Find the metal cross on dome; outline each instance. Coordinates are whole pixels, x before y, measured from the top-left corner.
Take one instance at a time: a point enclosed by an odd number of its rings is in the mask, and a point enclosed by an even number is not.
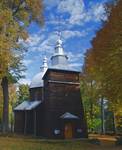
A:
[[[58,31],[57,34],[59,38],[60,39],[61,39],[61,35],[62,35],[61,31]]]
[[[57,20],[58,24],[58,29],[57,34],[60,40],[61,40],[62,33],[61,28],[61,17],[59,15]]]

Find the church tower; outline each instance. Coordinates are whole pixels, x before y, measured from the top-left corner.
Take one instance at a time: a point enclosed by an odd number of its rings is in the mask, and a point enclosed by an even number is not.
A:
[[[51,67],[53,68],[57,68],[58,69],[59,68],[64,69],[68,67],[68,58],[66,54],[65,55],[64,50],[62,44],[61,36],[60,33],[58,38],[60,39],[57,40],[54,53],[51,58]]]
[[[57,40],[53,56],[51,58],[51,65],[47,70],[43,78],[44,82],[44,106],[45,110],[44,115],[44,125],[43,132],[45,137],[52,138],[78,138],[87,137],[87,133],[86,124],[84,116],[84,112],[82,102],[80,90],[80,75],[79,77],[80,72],[76,71],[69,66],[68,62],[68,58],[63,49],[61,37],[59,35],[59,39]]]

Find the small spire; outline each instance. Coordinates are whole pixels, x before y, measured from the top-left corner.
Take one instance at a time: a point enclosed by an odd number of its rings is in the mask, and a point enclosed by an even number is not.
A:
[[[58,20],[59,24],[58,22],[58,29],[57,33],[58,39],[56,42],[56,46],[55,49],[58,48],[62,48],[63,51],[62,43],[64,42],[61,40],[61,36],[62,36],[60,24],[61,20],[60,21],[61,18],[59,16]]]
[[[59,30],[57,34],[60,40],[61,40],[61,36],[62,34],[60,30]]]
[[[45,71],[48,67],[47,61],[47,57],[45,55],[43,59],[43,65],[39,68],[42,68],[40,69]]]
[[[55,53],[63,55],[61,54],[64,54],[63,46],[62,45],[63,41],[61,39],[61,31],[58,31],[57,36],[58,34],[58,40],[57,38],[55,49]]]
[[[59,31],[57,35],[58,35],[58,39],[56,43],[56,44],[61,46],[63,42],[62,43],[61,36],[61,31]]]
[[[58,40],[56,42],[55,49],[54,53],[51,58],[51,62],[52,66],[57,65],[64,65],[64,66],[68,64],[67,60],[68,58],[64,51],[62,44],[63,43],[61,39],[61,34],[62,33],[58,34]]]
[[[59,28],[57,32],[57,39],[55,47],[55,49],[54,53],[51,58],[51,64],[53,67],[56,66],[65,66],[69,63],[67,61],[68,59],[67,54],[66,56],[63,48],[63,42],[61,38],[60,22],[60,21],[59,19]]]

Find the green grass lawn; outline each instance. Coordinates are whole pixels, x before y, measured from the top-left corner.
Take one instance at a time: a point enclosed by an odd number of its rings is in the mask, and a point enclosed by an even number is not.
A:
[[[102,144],[99,145],[91,144],[86,140],[73,140],[69,141],[57,140],[44,140],[28,138],[16,137],[2,137],[1,135],[0,140],[0,150],[122,150],[122,147],[120,146],[115,146],[115,144],[110,142],[111,141],[104,142],[106,141],[100,143]]]

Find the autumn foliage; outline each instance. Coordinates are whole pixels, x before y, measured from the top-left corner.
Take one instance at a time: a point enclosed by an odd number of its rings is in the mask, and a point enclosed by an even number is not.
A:
[[[21,49],[20,44],[19,46],[18,40],[21,39],[25,40],[27,37],[27,32],[26,27],[33,21],[35,21],[39,23],[40,24],[42,24],[43,20],[42,11],[42,4],[41,0],[0,0],[0,78],[1,78],[6,75],[8,69],[12,63],[12,57],[15,57],[15,54],[14,54],[16,51],[13,52],[13,50]]]
[[[113,131],[115,134],[117,130],[122,128],[122,75],[122,0],[118,0],[114,5],[110,6],[109,7],[110,13],[108,17],[108,21],[104,23],[102,29],[98,31],[95,38],[91,41],[92,45],[92,48],[88,49],[85,55],[85,61],[82,74],[82,80],[85,84],[82,85],[86,85],[85,89],[90,89],[92,85],[88,83],[93,83],[92,87],[94,87],[95,95],[96,93],[97,97],[92,99],[91,102],[92,106],[91,104],[90,110],[93,110],[92,114],[96,114],[95,113],[93,109],[94,103],[97,102],[97,107],[101,106],[101,111],[100,115],[102,124],[101,125],[103,131],[108,124],[108,122],[105,126],[105,115],[105,111],[109,111],[114,114],[113,115]],[[87,92],[86,94],[89,98],[90,99],[91,97]],[[93,121],[93,117],[89,117],[92,119]],[[107,102],[107,104],[103,103]],[[92,92],[93,94],[93,89]]]
[[[110,15],[107,22],[106,22],[101,30],[97,32],[97,36],[93,39],[92,44],[92,48],[87,51],[85,60],[84,71],[86,74],[92,77],[92,79],[101,84],[102,95],[103,94],[105,98],[111,101],[116,105],[118,104],[122,104],[122,10],[122,1],[120,0],[117,4],[112,7]]]

